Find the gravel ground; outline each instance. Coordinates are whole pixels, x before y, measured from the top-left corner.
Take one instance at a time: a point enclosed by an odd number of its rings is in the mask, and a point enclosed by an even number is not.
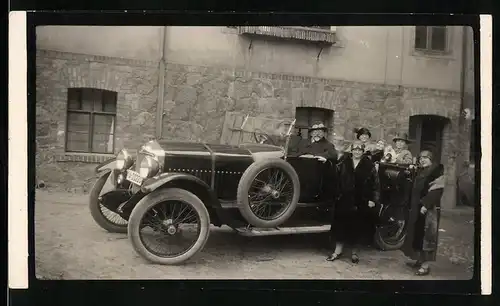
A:
[[[150,264],[144,260],[134,251],[125,234],[111,234],[101,229],[92,219],[87,206],[87,195],[44,191],[37,191],[35,210],[36,277],[42,279],[302,279],[470,279],[472,275],[473,253],[473,212],[469,209],[457,209],[453,212],[444,212],[441,221],[440,243],[438,260],[431,265],[432,272],[430,276],[420,277],[416,276],[404,265],[405,257],[398,251],[380,251],[372,249],[363,250],[360,254],[360,264],[354,265],[347,258],[332,263],[324,260],[328,252],[324,247],[328,237],[324,234],[314,234],[247,238],[223,229],[214,229],[204,249],[183,266],[163,266]]]

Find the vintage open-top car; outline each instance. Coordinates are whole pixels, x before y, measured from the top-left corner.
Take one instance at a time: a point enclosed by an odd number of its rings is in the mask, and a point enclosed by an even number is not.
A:
[[[96,223],[109,232],[127,233],[135,250],[147,260],[160,264],[176,264],[186,261],[203,248],[209,236],[211,225],[219,227],[226,225],[239,234],[250,236],[328,231],[331,218],[332,200],[331,192],[332,176],[336,169],[335,161],[322,162],[313,158],[306,158],[292,154],[291,141],[295,121],[279,120],[275,126],[265,132],[256,130],[251,131],[256,142],[233,145],[163,141],[150,141],[135,152],[125,149],[119,152],[116,157],[101,164],[96,168],[99,178],[91,191],[90,200],[90,211]],[[399,248],[403,243],[414,172],[411,167],[381,163],[379,167],[382,191],[381,196],[382,207],[378,212],[378,224],[374,240],[379,248],[386,250]],[[239,130],[245,130],[245,120]],[[274,145],[262,143],[275,141]]]

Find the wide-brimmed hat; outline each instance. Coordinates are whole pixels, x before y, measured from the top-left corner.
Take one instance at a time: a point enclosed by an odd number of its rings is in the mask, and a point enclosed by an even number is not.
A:
[[[402,140],[406,142],[406,143],[410,143],[412,142],[409,138],[407,133],[397,133],[395,137],[393,138],[393,142],[396,142],[398,140]]]
[[[322,123],[316,123],[314,124],[310,127],[310,131],[319,130],[327,131],[329,129]]]
[[[371,135],[372,136],[370,131],[366,128],[364,127],[360,127],[362,128],[355,128],[354,131],[355,135],[356,133],[356,137],[358,140],[360,136],[365,134],[369,136],[371,139]]]

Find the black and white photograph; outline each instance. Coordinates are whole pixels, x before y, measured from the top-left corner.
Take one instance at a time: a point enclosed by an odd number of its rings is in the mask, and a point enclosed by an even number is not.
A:
[[[378,280],[470,280],[474,273],[474,254],[479,242],[475,240],[475,214],[479,206],[476,184],[481,139],[477,139],[475,67],[475,36],[472,27],[458,25],[344,26],[133,26],[49,25],[36,27],[36,169],[34,221],[35,274],[38,280],[227,279]]]

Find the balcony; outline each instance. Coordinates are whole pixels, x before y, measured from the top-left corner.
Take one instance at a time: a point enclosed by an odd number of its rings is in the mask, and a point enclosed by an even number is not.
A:
[[[305,41],[322,44],[331,45],[336,44],[336,36],[334,27],[309,27],[287,26],[238,26],[238,33],[242,35],[261,36],[272,37],[280,39],[295,40]]]

